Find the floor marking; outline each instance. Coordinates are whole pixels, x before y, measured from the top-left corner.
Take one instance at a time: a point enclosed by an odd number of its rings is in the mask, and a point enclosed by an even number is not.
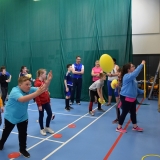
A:
[[[75,116],[79,117],[83,115],[79,115],[69,114],[61,113],[53,112],[54,114],[67,115],[71,116]],[[84,117],[91,118],[98,118],[95,116],[86,116]],[[38,110],[27,109],[30,111],[33,111],[38,112]],[[46,111],[45,110],[45,112],[46,112]]]
[[[114,105],[104,112],[103,113],[102,115],[101,115],[90,123],[76,134],[69,139],[57,148],[45,157],[41,160],[45,160],[55,153],[57,151],[67,144],[68,143],[73,139],[76,137],[82,132],[90,126],[99,119],[105,114],[113,108],[116,104]]]
[[[37,143],[26,150],[28,151],[33,148],[45,141],[47,139],[51,137],[55,134],[60,132],[65,129],[68,128],[69,123],[68,125],[67,123],[67,125],[58,131],[51,135],[47,137],[41,141]],[[82,116],[76,120],[70,123],[70,124],[74,123],[78,121],[89,114],[90,113],[86,113],[86,114]],[[116,103],[106,111],[103,113],[103,114],[110,110],[111,109],[116,105]],[[98,108],[96,107],[94,110],[95,110]],[[98,116],[98,118],[99,118],[99,117]],[[95,120],[96,120],[96,119],[95,118]],[[64,143],[65,143],[65,142],[64,141]],[[13,160],[13,159],[12,158],[12,160]]]
[[[143,160],[147,157],[159,157],[160,159],[160,155],[154,154],[149,154],[144,156],[143,156],[141,160]]]
[[[37,103],[34,103],[36,102],[28,104],[29,106]]]
[[[29,135],[27,133],[27,137],[29,137],[37,139],[41,139],[42,140],[46,138],[43,138]],[[63,144],[65,142],[58,141],[47,139],[46,141],[56,142],[59,143]],[[13,134],[17,134],[18,136],[18,133],[16,132],[10,132]],[[1,128],[0,131],[3,131]]]
[[[123,135],[123,134],[127,134],[125,133],[120,133],[120,134],[113,144],[110,149],[106,155],[103,160],[108,160],[109,157],[113,151],[116,146]],[[143,98],[138,106],[136,111],[138,111],[138,109],[139,109],[141,104],[144,100],[144,98]],[[128,125],[130,124],[131,120],[129,120],[126,125],[124,129],[127,129]],[[64,143],[65,143],[65,142],[64,141]]]
[[[68,125],[67,123],[67,125],[58,131],[51,135],[47,137],[43,140],[39,142],[27,149],[28,150],[32,149],[33,148],[43,142],[47,139],[51,137],[55,134],[60,132],[65,129],[68,128],[69,123]],[[76,120],[70,123],[70,124],[74,123],[78,121],[84,117],[90,113],[88,113],[82,116]],[[96,107],[95,109],[97,109]]]

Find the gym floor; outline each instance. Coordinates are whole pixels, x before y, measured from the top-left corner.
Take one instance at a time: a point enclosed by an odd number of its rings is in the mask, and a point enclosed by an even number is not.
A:
[[[37,122],[38,116],[38,112],[36,104],[31,101],[28,108],[29,120],[28,129],[27,146],[28,150],[31,155],[30,160],[99,160],[156,160],[160,159],[160,150],[159,146],[160,140],[160,114],[157,110],[158,106],[158,100],[150,100],[139,98],[138,101],[148,105],[137,105],[137,117],[138,125],[144,129],[144,132],[140,132],[132,131],[132,125],[128,114],[126,118],[123,127],[127,128],[127,133],[123,134],[115,131],[117,124],[112,124],[112,122],[116,117],[116,112],[114,102],[111,107],[105,106],[101,106],[106,112],[100,112],[96,109],[98,105],[94,105],[95,112],[95,116],[90,116],[88,113],[88,102],[82,102],[81,105],[73,105],[74,109],[69,112],[64,109],[64,99],[51,99],[52,110],[55,115],[55,119],[51,121],[50,127],[55,131],[55,134],[61,135],[61,138],[54,138],[54,136],[48,133],[47,136],[41,136],[40,131],[39,125]],[[5,144],[4,149],[0,153],[0,160],[8,160],[8,154],[19,151],[18,141],[17,128],[15,127]],[[21,156],[15,159],[19,160],[27,159],[21,155]],[[68,128],[69,124],[74,124],[76,128]],[[0,128],[0,132],[2,133],[3,123]],[[46,115],[45,113],[44,124]]]

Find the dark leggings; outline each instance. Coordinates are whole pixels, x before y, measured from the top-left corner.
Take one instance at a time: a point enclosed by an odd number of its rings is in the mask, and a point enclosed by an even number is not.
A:
[[[95,96],[97,97],[98,107],[100,110],[101,106],[101,105],[98,100],[99,99],[99,95],[98,95],[97,91],[89,90],[90,102],[95,102]]]
[[[39,111],[39,122],[41,130],[44,129],[43,123],[44,111],[45,109],[47,113],[46,123],[46,127],[49,127],[52,116],[52,112],[51,108],[50,103],[45,103],[47,104],[43,104],[42,107],[42,111]]]
[[[25,120],[25,121],[15,124],[18,125],[17,126],[18,131],[18,135],[19,141],[20,151],[26,150],[27,133],[28,120]],[[4,119],[4,127],[0,143],[0,147],[4,147],[3,146],[5,143],[8,137],[13,129],[15,125],[10,122],[6,119]]]
[[[136,116],[136,99],[134,102],[130,102],[126,101],[125,100],[126,97],[120,95],[120,99],[122,103],[122,112],[119,119],[119,124],[122,125],[123,125],[123,123],[125,119],[125,118],[129,111],[130,111],[130,117],[133,124],[136,124],[137,123]]]
[[[2,95],[3,106],[5,103],[5,102],[7,95],[8,91],[8,87],[1,87]]]

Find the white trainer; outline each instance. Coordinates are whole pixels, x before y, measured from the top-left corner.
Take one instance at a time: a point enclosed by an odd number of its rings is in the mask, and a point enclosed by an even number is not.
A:
[[[55,133],[54,132],[51,128],[47,127],[45,127],[45,131],[51,134]]]
[[[46,136],[46,132],[45,129],[41,129],[43,130],[40,130],[40,133],[44,136]]]
[[[94,112],[93,111],[89,111],[89,114],[93,116],[94,116]]]

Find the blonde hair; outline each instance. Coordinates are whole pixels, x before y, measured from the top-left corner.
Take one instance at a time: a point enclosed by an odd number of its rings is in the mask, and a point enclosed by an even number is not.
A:
[[[30,81],[31,83],[31,79],[25,76],[22,76],[18,78],[18,84],[20,84],[26,81]]]
[[[37,78],[41,76],[40,75],[44,73],[45,72],[47,71],[44,69],[40,69],[36,72]]]
[[[99,77],[102,78],[107,75],[104,73],[100,73]]]
[[[95,63],[97,63],[98,62],[99,64],[99,60],[96,60]]]

